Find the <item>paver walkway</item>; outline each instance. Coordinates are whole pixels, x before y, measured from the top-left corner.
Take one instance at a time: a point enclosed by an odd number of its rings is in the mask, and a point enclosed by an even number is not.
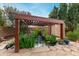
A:
[[[73,41],[73,44],[69,45],[60,45],[58,44],[54,46],[49,47],[51,48],[45,47],[36,48],[28,49],[22,49],[18,52],[20,53],[14,53],[14,49],[4,50],[6,49],[0,50],[0,56],[79,56],[79,46],[78,48],[79,43],[74,43]]]

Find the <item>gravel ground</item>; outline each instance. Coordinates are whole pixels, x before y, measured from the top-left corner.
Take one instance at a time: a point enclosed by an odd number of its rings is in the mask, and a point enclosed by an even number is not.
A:
[[[15,53],[14,50],[15,49],[4,50],[6,49],[1,49],[0,52],[0,56],[79,56],[79,43],[71,42],[71,44],[69,45],[61,45],[57,44],[54,46],[50,46],[49,48],[47,47],[42,47],[29,49],[20,49],[19,53]]]

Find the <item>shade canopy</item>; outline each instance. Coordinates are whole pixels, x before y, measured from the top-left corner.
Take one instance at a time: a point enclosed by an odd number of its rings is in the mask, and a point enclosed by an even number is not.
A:
[[[23,14],[19,14],[17,15],[16,15],[15,19],[24,21],[25,22],[29,25],[37,25],[41,26],[44,25],[48,25],[59,24],[63,24],[64,22],[65,21],[54,19],[48,18],[36,16],[29,15]]]

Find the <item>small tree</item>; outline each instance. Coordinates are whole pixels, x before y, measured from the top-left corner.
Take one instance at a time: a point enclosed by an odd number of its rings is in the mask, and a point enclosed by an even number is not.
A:
[[[59,19],[66,20],[67,18],[67,4],[66,3],[62,3],[61,5],[60,3],[60,6],[58,14]]]
[[[53,18],[57,19],[58,17],[58,9],[55,5],[53,11],[49,14],[49,18]]]
[[[26,14],[31,15],[31,13],[30,12],[22,11],[21,11],[16,8],[14,8],[10,6],[4,6],[4,10],[6,14],[8,19],[6,20],[10,20],[10,21],[12,24],[11,28],[12,27],[13,27],[15,23],[14,22],[15,16],[18,14]]]
[[[77,26],[77,25],[79,22],[79,4],[73,3],[75,4],[71,3],[61,3],[59,7],[58,8],[58,12],[56,13],[55,9],[56,11],[55,7],[49,15],[49,18],[52,18],[64,20],[66,25],[66,32],[70,31],[74,31]],[[57,14],[58,14],[58,15],[57,16]]]

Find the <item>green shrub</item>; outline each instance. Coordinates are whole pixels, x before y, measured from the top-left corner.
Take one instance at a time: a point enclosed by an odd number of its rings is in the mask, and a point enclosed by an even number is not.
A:
[[[26,36],[25,38],[23,34],[20,34],[20,48],[25,48],[26,43],[25,42]]]
[[[34,30],[32,31],[31,36],[35,37],[36,39],[37,37],[41,32],[41,30],[39,29]]]
[[[36,42],[36,38],[31,34],[28,39],[29,39],[30,44],[29,42],[30,45],[30,48],[35,46]]]
[[[37,36],[38,36],[40,32],[41,34],[41,30],[37,29],[33,31],[32,32],[30,35],[25,34],[24,31],[21,31],[20,34],[20,48],[33,48],[35,45]]]
[[[69,40],[73,41],[77,41],[79,38],[79,31],[75,31],[71,32],[71,31],[66,34],[68,35],[66,35]]]
[[[29,35],[30,36],[26,35],[21,35],[20,38],[20,48],[33,48],[34,47],[36,42],[35,43],[35,38],[33,36]]]
[[[56,37],[57,36],[51,35],[47,35],[46,38],[46,43],[53,44],[55,44],[57,42]]]

